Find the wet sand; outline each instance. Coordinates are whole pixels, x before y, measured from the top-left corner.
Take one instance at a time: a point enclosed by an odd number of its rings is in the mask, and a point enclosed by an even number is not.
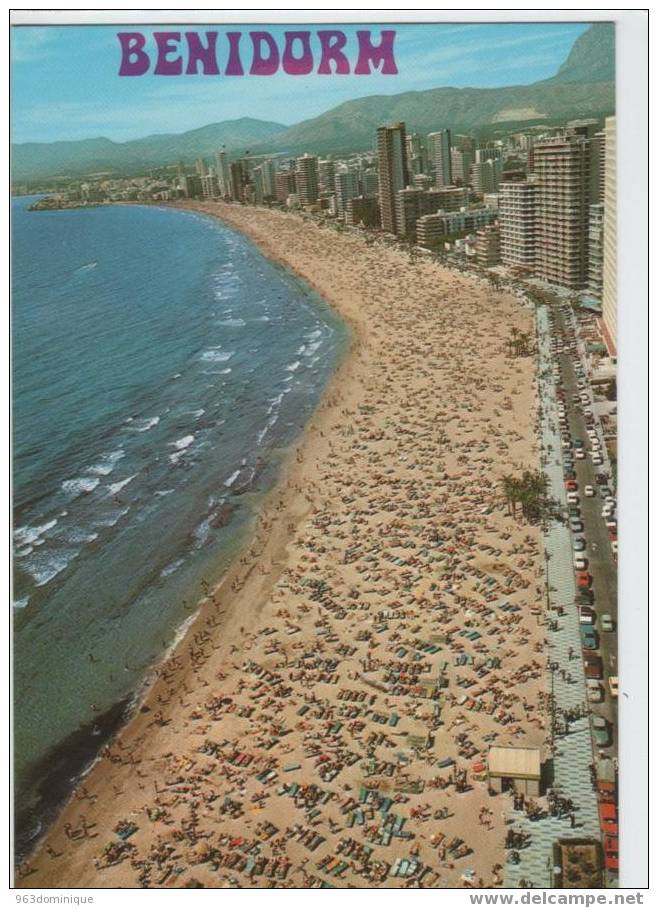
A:
[[[539,529],[507,514],[501,476],[537,466],[535,358],[511,358],[506,347],[513,328],[533,332],[533,314],[516,300],[469,278],[350,233],[338,233],[294,214],[213,203],[180,203],[220,217],[252,238],[263,251],[312,285],[352,329],[351,348],[265,503],[253,538],[201,610],[175,654],[161,666],[141,708],[84,780],[18,878],[21,886],[151,886],[336,887],[500,885],[507,817],[512,807],[509,795],[489,796],[482,768],[490,743],[545,747],[544,565]]]

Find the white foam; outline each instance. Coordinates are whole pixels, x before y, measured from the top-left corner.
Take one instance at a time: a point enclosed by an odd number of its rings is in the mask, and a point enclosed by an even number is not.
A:
[[[89,472],[101,476],[105,476],[112,472],[117,462],[125,456],[125,451],[122,449],[118,449],[109,453],[100,455],[102,456],[98,463],[89,468]]]
[[[14,532],[14,539],[18,545],[29,546],[37,541],[39,537],[55,526],[58,522],[57,517],[39,526],[34,527],[26,526],[17,528]]]
[[[172,562],[166,566],[161,570],[160,575],[163,578],[170,575],[180,568],[184,563],[184,559],[179,559]]]
[[[65,570],[71,561],[77,556],[78,552],[63,551],[65,552],[50,552],[34,559],[31,564],[26,566],[38,587],[44,586],[60,573]]]
[[[94,521],[95,526],[108,527],[112,527],[124,516],[129,512],[130,508],[127,507],[118,511],[114,511],[104,516],[97,517]]]
[[[183,450],[188,447],[194,440],[195,435],[191,434],[179,439],[169,444],[179,450]]]
[[[200,358],[205,362],[219,363],[228,361],[235,353],[231,351],[222,351],[218,349],[212,349],[205,351]]]
[[[134,474],[122,480],[112,484],[108,484],[108,494],[112,496],[116,495],[119,491],[131,482],[139,474]]]
[[[292,363],[285,367],[287,371],[291,372],[295,372],[299,367],[302,364],[299,360]]]
[[[96,477],[81,477],[64,481],[61,486],[62,490],[74,497],[84,494],[89,494],[98,486],[100,479]]]
[[[141,425],[135,425],[134,427],[136,432],[144,432],[148,431],[155,426],[160,422],[160,416],[156,416],[151,418],[145,418],[139,421]]]
[[[20,599],[14,600],[13,603],[14,608],[21,609],[25,608],[29,602],[29,596]]]
[[[239,469],[234,471],[231,475],[223,484],[227,487],[231,487],[240,475],[241,470]]]

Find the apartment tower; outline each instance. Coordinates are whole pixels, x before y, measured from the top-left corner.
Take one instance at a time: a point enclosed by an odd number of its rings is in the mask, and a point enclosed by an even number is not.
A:
[[[590,185],[590,142],[586,137],[567,133],[534,145],[534,164],[538,190],[538,252],[537,273],[545,280],[573,289],[582,289],[588,285],[588,240]]]
[[[406,133],[405,124],[401,122],[390,126],[385,126],[377,128],[377,143],[379,178],[379,193],[381,220],[382,229],[387,232],[397,234],[398,228],[396,209],[396,203],[397,193],[408,185],[409,179],[406,150]]]
[[[515,267],[534,269],[537,256],[537,187],[533,182],[502,182],[499,187],[498,202],[499,210],[501,258],[503,263]]]
[[[617,227],[616,208],[617,189],[616,184],[616,117],[608,117],[605,122],[605,164],[604,197],[603,257],[602,307],[604,328],[610,351],[616,356],[617,340],[617,281],[616,258]]]

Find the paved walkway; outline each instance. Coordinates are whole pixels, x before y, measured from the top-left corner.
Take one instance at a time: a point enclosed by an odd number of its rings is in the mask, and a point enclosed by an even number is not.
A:
[[[591,785],[589,765],[593,762],[589,718],[585,717],[569,724],[569,734],[556,736],[553,766],[553,788],[564,798],[572,801],[576,808],[575,829],[571,827],[570,818],[548,818],[532,822],[521,812],[510,812],[511,828],[530,834],[530,845],[519,852],[521,860],[518,865],[506,864],[505,887],[517,887],[520,880],[531,882],[535,888],[548,888],[551,884],[552,845],[559,838],[600,837],[596,796]],[[550,603],[553,608],[564,606],[564,615],[557,619],[557,630],[550,630],[547,624],[548,659],[556,668],[551,681],[557,709],[570,709],[587,704],[578,612],[573,603],[576,596],[571,535],[567,525],[552,522],[544,535]],[[543,469],[548,478],[550,494],[566,509],[566,497],[562,467],[561,442],[558,426],[557,402],[553,377],[548,314],[546,307],[538,307],[537,324],[539,355],[539,397],[542,408],[542,448],[545,460]],[[576,656],[569,660],[570,647]]]

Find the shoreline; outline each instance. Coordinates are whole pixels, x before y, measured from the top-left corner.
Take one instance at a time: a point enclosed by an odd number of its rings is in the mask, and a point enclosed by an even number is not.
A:
[[[313,421],[318,415],[332,390],[348,366],[354,343],[354,326],[343,320],[342,315],[326,302],[319,291],[305,275],[288,266],[281,258],[267,251],[247,233],[216,213],[211,213],[193,204],[158,204],[151,207],[166,207],[204,214],[239,232],[253,244],[257,251],[300,280],[321,299],[344,324],[346,335],[340,357],[307,422],[299,435],[289,444],[277,470],[277,477],[273,486],[263,493],[259,505],[246,521],[242,531],[242,540],[236,545],[235,550],[227,565],[213,583],[209,595],[201,597],[191,615],[181,622],[171,645],[155,665],[151,666],[131,695],[110,706],[106,712],[113,715],[121,705],[123,717],[98,754],[79,771],[76,782],[68,796],[51,812],[44,829],[39,832],[32,846],[26,849],[23,861],[30,862],[42,851],[52,829],[63,821],[64,816],[74,804],[77,791],[102,760],[102,753],[115,744],[119,746],[144,707],[154,698],[161,670],[189,640],[197,623],[207,620],[213,609],[213,599],[221,593],[225,598],[225,613],[232,609],[243,587],[232,590],[233,583],[241,581],[242,561],[258,539],[258,526],[260,515],[266,511],[275,497],[281,494],[290,483],[293,465],[294,451],[303,447]],[[215,626],[217,633],[221,634],[223,623]],[[266,555],[266,546],[260,554]],[[146,203],[131,203],[142,206]]]
[[[201,603],[183,638],[144,683],[141,698],[131,717],[110,743],[31,854],[27,864],[41,866],[21,880],[21,885],[61,886],[58,860],[44,856],[47,849],[61,850],[66,822],[78,827],[82,808],[85,835],[69,857],[66,874],[72,879],[95,880],[98,874],[89,865],[89,856],[100,848],[87,839],[88,818],[95,803],[109,805],[123,794],[123,783],[116,785],[114,779],[128,775],[135,808],[147,785],[139,765],[154,758],[153,745],[176,738],[169,726],[190,739],[189,702],[202,688],[221,686],[228,677],[240,671],[239,661],[257,646],[258,622],[268,600],[276,600],[280,579],[291,570],[290,547],[307,520],[330,504],[315,482],[325,464],[335,456],[332,439],[346,412],[357,412],[370,393],[371,373],[375,365],[381,325],[371,326],[361,304],[341,305],[339,289],[333,299],[327,288],[331,287],[332,271],[325,262],[321,272],[312,274],[314,263],[309,259],[306,271],[294,254],[287,254],[268,237],[268,228],[277,222],[292,233],[312,230],[314,238],[332,244],[335,236],[315,225],[306,225],[299,216],[261,211],[252,212],[219,203],[168,204],[214,217],[247,236],[261,252],[300,278],[318,294],[350,330],[343,356],[303,430],[282,461],[275,486],[265,495],[242,547],[211,594]],[[446,283],[483,293],[476,282],[435,265],[423,264],[415,270],[440,276]],[[404,255],[398,250],[374,251],[387,263],[402,265]],[[344,237],[344,246],[367,251],[363,238]],[[209,661],[215,669],[212,682],[203,674]],[[116,878],[124,880],[120,867],[116,873],[105,885],[116,885]],[[183,694],[175,705],[171,681]],[[517,319],[528,321],[516,299]],[[252,604],[248,611],[239,610],[245,600]],[[534,387],[531,373],[526,367],[528,385]],[[288,666],[288,654],[283,664],[275,659],[275,667]],[[101,824],[95,808],[93,828]],[[526,526],[524,532],[532,537],[533,529]],[[531,409],[537,403],[531,396]]]

